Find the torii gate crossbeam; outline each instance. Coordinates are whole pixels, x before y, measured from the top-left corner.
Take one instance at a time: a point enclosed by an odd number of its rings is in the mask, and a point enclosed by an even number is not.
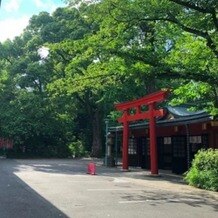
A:
[[[118,119],[118,122],[123,123],[123,139],[122,160],[123,164],[122,167],[124,170],[128,170],[128,149],[129,127],[129,122],[134,121],[145,119],[149,119],[149,124],[150,146],[151,168],[151,174],[155,175],[158,174],[157,148],[156,139],[156,117],[160,117],[163,116],[163,110],[161,109],[157,110],[155,109],[156,105],[157,102],[161,102],[165,100],[167,96],[168,92],[169,91],[162,90],[157,92],[147,95],[146,96],[136,100],[131,101],[118,104],[114,105],[116,109],[123,112],[123,116]],[[147,105],[148,107],[148,111],[141,111],[141,107]],[[130,109],[135,109],[135,113],[134,114],[130,114]]]

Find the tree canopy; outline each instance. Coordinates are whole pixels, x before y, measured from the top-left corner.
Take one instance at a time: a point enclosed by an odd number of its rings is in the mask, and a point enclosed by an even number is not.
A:
[[[21,35],[12,40],[8,40],[0,44],[0,84],[1,92],[0,123],[1,133],[6,137],[12,138],[15,142],[19,151],[21,146],[25,146],[36,153],[52,151],[52,155],[64,154],[69,155],[71,146],[83,147],[95,156],[100,156],[102,152],[103,127],[105,118],[116,119],[116,113],[113,107],[113,103],[134,99],[163,88],[172,90],[168,104],[181,104],[186,103],[205,110],[214,116],[218,116],[218,61],[218,49],[217,44],[218,20],[217,16],[218,4],[215,0],[200,1],[178,0],[110,0],[96,1],[68,0],[69,6],[57,9],[53,14],[42,12],[32,17],[28,26]],[[38,54],[39,49],[46,49],[48,55],[44,58]]]

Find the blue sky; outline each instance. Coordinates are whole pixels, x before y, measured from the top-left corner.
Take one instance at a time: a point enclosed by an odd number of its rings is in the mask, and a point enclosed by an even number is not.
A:
[[[52,13],[57,7],[61,7],[65,6],[64,1],[62,0],[2,0],[2,2],[0,10],[0,42],[4,42],[7,38],[12,39],[16,36],[21,34],[23,30],[28,24],[29,19],[32,15],[37,14],[42,11],[46,11],[50,13]]]

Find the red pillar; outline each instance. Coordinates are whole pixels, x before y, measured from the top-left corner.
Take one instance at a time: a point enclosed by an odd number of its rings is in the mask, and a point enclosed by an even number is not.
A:
[[[156,134],[156,122],[154,114],[155,107],[155,103],[151,103],[150,105],[149,103],[149,109],[150,117],[149,122],[150,140],[150,150],[151,168],[151,174],[153,175],[157,175],[158,173],[158,168],[157,155],[157,151]]]
[[[125,120],[123,123],[123,141],[122,156],[122,166],[123,170],[128,170],[128,145],[129,131],[128,122]]]

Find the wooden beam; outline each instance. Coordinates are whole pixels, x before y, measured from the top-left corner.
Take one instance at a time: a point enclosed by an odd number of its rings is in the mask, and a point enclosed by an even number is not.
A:
[[[217,126],[218,126],[218,121],[211,121],[211,125],[212,127]]]
[[[131,101],[126,102],[117,104],[115,104],[115,108],[118,110],[123,111],[131,108],[135,108],[144,105],[148,105],[155,102],[160,102],[166,99],[167,95],[169,91],[163,90],[156,92],[145,96],[145,97]]]
[[[125,121],[129,122],[134,121],[142,120],[146,119],[150,119],[151,117],[150,118],[150,113],[148,112],[141,112],[143,113],[138,113],[131,115],[124,115],[120,118],[118,118],[118,122],[123,123]],[[158,109],[160,110],[154,110],[153,114],[155,118],[156,117],[162,117],[164,114],[164,110],[162,109]]]

